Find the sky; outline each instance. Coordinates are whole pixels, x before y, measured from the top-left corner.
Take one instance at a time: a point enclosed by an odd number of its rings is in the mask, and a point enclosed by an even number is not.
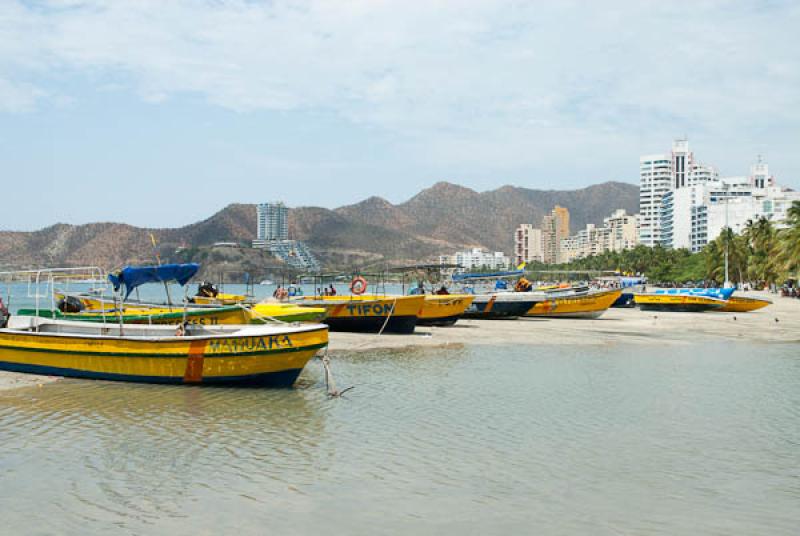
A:
[[[687,137],[697,160],[717,166],[723,175],[746,175],[757,154],[762,154],[780,183],[800,190],[800,1],[575,1],[367,0],[357,1],[99,0],[0,1],[0,230],[33,230],[59,222],[119,221],[144,226],[178,226],[206,218],[229,203],[283,200],[288,204],[336,207],[376,194],[398,203],[440,180],[450,181],[482,191],[508,184],[539,189],[574,189],[609,180],[638,183],[638,156],[669,151],[673,138]]]

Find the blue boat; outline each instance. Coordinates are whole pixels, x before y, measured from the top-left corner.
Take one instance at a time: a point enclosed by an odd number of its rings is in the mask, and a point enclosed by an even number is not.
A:
[[[726,300],[730,299],[735,289],[733,288],[670,288],[668,289],[655,289],[651,292],[654,294],[673,295],[689,295],[716,298]]]
[[[534,306],[544,298],[538,293],[501,292],[497,293],[476,295],[472,303],[462,315],[464,318],[481,319],[515,319],[526,314]]]

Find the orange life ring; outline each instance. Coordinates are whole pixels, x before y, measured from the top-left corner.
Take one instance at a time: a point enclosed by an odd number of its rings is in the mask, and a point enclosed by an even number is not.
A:
[[[366,291],[368,287],[367,282],[365,278],[361,276],[355,276],[352,281],[349,288],[352,294],[357,295],[361,295]]]

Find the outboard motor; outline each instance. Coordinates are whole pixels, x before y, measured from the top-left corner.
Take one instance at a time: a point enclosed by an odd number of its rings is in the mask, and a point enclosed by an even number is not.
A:
[[[60,312],[65,313],[78,313],[82,311],[84,307],[80,300],[73,296],[65,296],[58,301],[56,306]]]
[[[211,298],[215,298],[218,294],[218,290],[215,285],[209,282],[204,281],[199,284],[196,296]]]

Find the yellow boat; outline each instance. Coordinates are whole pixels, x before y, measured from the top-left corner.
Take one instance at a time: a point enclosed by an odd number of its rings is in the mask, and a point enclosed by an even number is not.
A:
[[[267,302],[246,306],[239,305],[225,306],[188,307],[186,313],[186,319],[190,324],[210,325],[262,323],[266,320],[276,320],[284,322],[321,322],[324,318],[327,311],[323,308],[302,307],[290,303]],[[89,295],[66,295],[62,293],[55,293],[57,302],[67,299],[77,300],[83,310],[76,312],[56,312],[56,318],[86,321],[112,322],[119,318],[113,302]],[[182,321],[184,313],[183,307],[136,303],[123,305],[123,323],[165,324],[174,324]],[[33,309],[23,309],[17,314],[28,315],[36,314]],[[50,310],[44,312],[40,310],[40,314],[51,318]]]
[[[762,298],[753,298],[747,297],[731,296],[723,307],[715,310],[715,311],[726,312],[748,312],[760,309],[772,304],[772,301]]]
[[[127,326],[46,319],[39,317],[13,315],[7,328],[0,329],[0,369],[8,371],[95,379],[178,384],[240,384],[287,387],[292,385],[308,361],[328,343],[328,328],[322,324],[242,326],[190,326],[180,335],[172,326]]]
[[[219,325],[248,324],[253,323],[253,314],[248,310],[238,306],[232,306],[213,308],[188,308],[184,311],[183,307],[150,306],[146,305],[136,306],[124,305],[121,314],[117,310],[112,308],[70,312],[63,312],[59,310],[25,308],[18,310],[16,314],[22,316],[36,316],[53,319],[103,323],[114,323],[119,321],[120,315],[124,324],[151,324],[160,325],[165,324],[174,325],[185,321],[193,325]]]
[[[474,295],[460,294],[453,294],[451,295],[425,295],[425,299],[417,323],[418,325],[439,326],[453,326],[471,304],[474,299]]]
[[[714,297],[688,294],[668,294],[636,293],[634,296],[635,303],[644,311],[660,311],[665,312],[669,311],[682,312],[701,312],[721,309],[726,305],[727,301],[723,299]]]
[[[192,303],[200,305],[234,305],[243,303],[247,300],[247,296],[235,294],[218,293],[217,295],[212,297],[208,296],[203,296],[197,295],[191,298]]]
[[[405,296],[397,296],[360,295],[356,296],[310,296],[295,298],[292,303],[325,308],[327,313],[324,321],[329,327],[331,331],[376,332],[399,333],[413,333],[425,301],[425,295]]]
[[[524,315],[528,317],[571,318],[598,318],[620,297],[622,289],[614,289],[570,296],[547,298],[543,301],[537,303]]]

